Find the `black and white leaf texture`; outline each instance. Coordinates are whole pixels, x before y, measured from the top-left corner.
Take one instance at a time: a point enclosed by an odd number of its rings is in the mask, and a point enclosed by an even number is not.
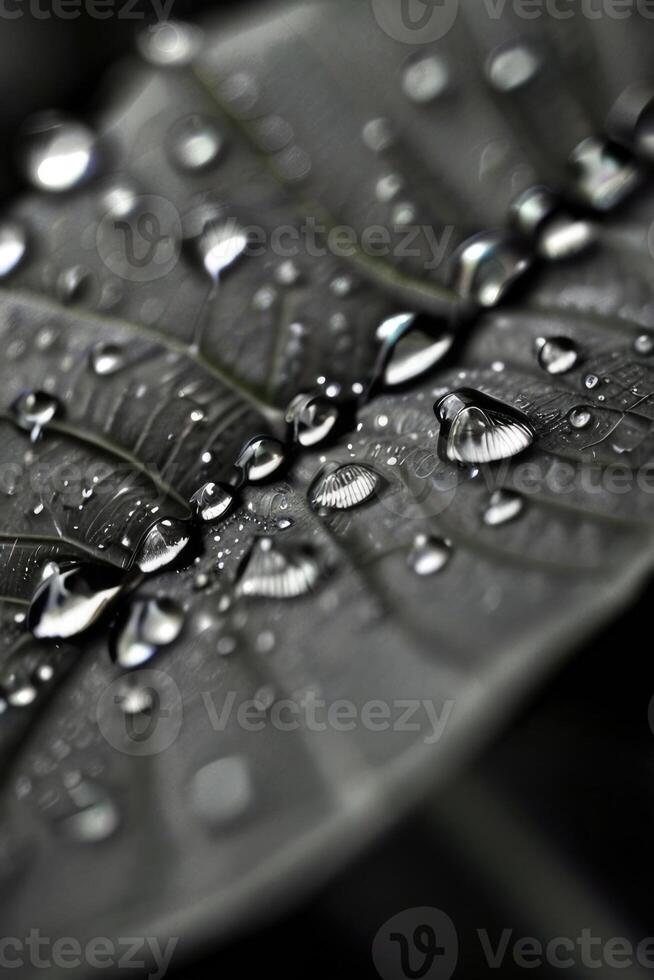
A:
[[[202,48],[189,66],[160,69],[133,62],[114,74],[99,121],[98,169],[91,181],[63,196],[26,194],[7,213],[28,230],[28,255],[0,292],[2,473],[0,550],[4,675],[33,644],[24,628],[26,607],[48,561],[77,558],[130,569],[137,544],[157,518],[191,519],[190,497],[206,482],[228,480],[242,446],[254,436],[278,431],[287,403],[300,392],[337,386],[345,394],[367,389],[378,358],[377,327],[402,309],[430,314],[457,331],[458,342],[446,365],[397,393],[377,389],[336,443],[297,454],[279,480],[245,490],[236,510],[221,523],[203,526],[197,557],[136,585],[139,595],[173,598],[186,611],[183,631],[149,666],[170,744],[151,754],[135,752],[119,704],[128,680],[110,658],[107,624],[57,652],[67,670],[51,697],[0,716],[5,782],[0,862],[6,935],[125,936],[181,936],[180,954],[247,924],[255,914],[321,877],[446,771],[574,646],[627,604],[648,576],[653,562],[652,481],[645,470],[654,450],[654,268],[649,246],[654,200],[644,162],[640,187],[621,208],[600,216],[582,211],[596,226],[596,247],[563,264],[537,265],[496,310],[477,313],[453,291],[453,254],[472,234],[505,225],[512,201],[531,186],[546,183],[572,207],[585,208],[567,162],[575,146],[605,131],[612,107],[626,86],[648,74],[652,36],[650,23],[577,21],[572,25],[475,17],[475,4],[463,2],[453,28],[439,41],[415,47],[387,36],[370,5],[338,2],[263,7],[232,23],[208,26]],[[524,412],[537,434],[532,448],[514,460],[469,471],[439,460],[433,403],[460,387],[478,389]],[[408,723],[383,732],[362,723],[313,732],[308,708],[292,732],[270,722],[271,703],[299,703],[384,703],[396,720],[409,702],[418,706]],[[230,268],[214,293],[197,254],[197,232],[208,213],[265,230],[267,245]],[[389,256],[314,254],[302,233],[292,259],[270,245],[278,228],[301,230],[308,220],[328,229],[388,228],[396,245]],[[123,234],[107,219],[109,192],[119,186],[146,204],[172,253],[129,265]],[[376,492],[355,509],[315,508],[310,499],[314,481],[327,464],[367,466],[379,476]],[[489,58],[516,37],[536,51],[540,69],[532,84],[513,92],[489,83]],[[49,392],[62,409],[36,442],[15,424],[11,404],[25,390]],[[186,124],[219,134],[220,152],[209,167],[180,167],[178,139]],[[443,59],[446,91],[431,102],[413,98],[407,63],[431,57]],[[237,587],[250,554],[264,538],[279,578],[263,597]],[[572,339],[580,355],[570,372],[551,376],[538,363],[539,344],[550,336]],[[497,489],[522,494],[508,521],[484,519]],[[407,256],[397,207],[408,208],[420,233]],[[82,811],[107,839],[91,841],[71,820]],[[258,704],[243,725],[236,707],[252,699]],[[415,561],[431,547],[439,552],[430,564]],[[81,803],[79,784],[96,787]],[[443,250],[434,264],[434,233]]]

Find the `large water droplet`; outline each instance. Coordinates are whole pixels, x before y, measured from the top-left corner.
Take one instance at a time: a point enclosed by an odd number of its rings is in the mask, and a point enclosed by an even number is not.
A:
[[[33,391],[21,394],[14,402],[11,407],[16,424],[21,428],[30,432],[31,441],[35,442],[39,437],[43,428],[49,424],[55,417],[61,413],[61,404],[54,396],[42,391]]]
[[[238,591],[241,595],[281,599],[287,599],[302,596],[312,590],[320,576],[320,568],[314,552],[309,546],[288,544],[282,545],[270,538],[264,537],[256,540],[249,554],[241,567]]]
[[[626,151],[599,138],[587,138],[570,155],[570,165],[576,179],[576,190],[585,203],[599,210],[608,210],[614,207],[632,191],[639,179],[639,171]]]
[[[201,47],[203,36],[202,31],[194,25],[173,21],[162,21],[150,27],[140,35],[137,42],[140,53],[153,66],[164,68],[179,67],[190,63],[196,55]]]
[[[55,569],[39,585],[30,604],[27,621],[28,628],[38,639],[61,639],[78,635],[94,624],[118,595],[121,588],[122,575],[120,571],[109,566],[66,563]]]
[[[433,368],[445,357],[451,348],[454,339],[451,333],[437,331],[433,320],[428,317],[412,313],[402,313],[393,316],[382,322],[377,331],[377,338],[382,344],[381,359],[383,366],[381,370],[383,383],[390,387],[402,385],[411,381]]]
[[[4,278],[16,269],[24,257],[27,246],[27,238],[24,228],[16,222],[8,220],[0,223],[0,279]]]
[[[315,480],[308,493],[313,507],[342,510],[353,508],[370,499],[376,492],[380,484],[380,477],[369,467],[356,463],[341,465],[334,463],[327,465]]]
[[[308,394],[299,394],[290,403],[286,412],[286,421],[291,427],[294,440],[304,447],[313,447],[324,441],[332,432],[339,416],[338,409],[334,403],[320,396]]]
[[[285,452],[283,444],[278,440],[271,437],[254,437],[242,450],[235,464],[238,469],[242,471],[244,481],[251,483],[256,483],[266,480],[276,472],[283,464],[285,460]]]
[[[448,563],[452,554],[451,543],[442,538],[419,533],[414,540],[412,548],[407,558],[407,564],[415,573],[421,576],[429,576],[440,572]]]
[[[20,133],[20,151],[26,177],[37,189],[53,192],[63,192],[72,189],[92,174],[96,163],[96,136],[90,129],[81,123],[55,113],[41,113],[29,119]]]
[[[233,505],[235,498],[235,491],[230,487],[218,483],[208,482],[191,496],[191,502],[194,506],[200,519],[206,522],[216,521],[225,516]]]
[[[523,451],[531,445],[535,437],[533,427],[525,415],[512,407],[492,397],[471,389],[460,389],[446,395],[435,404],[434,410],[440,425],[438,452],[442,459],[464,464],[469,463],[481,464],[509,458]]]
[[[575,342],[570,338],[563,336],[557,336],[542,341],[538,351],[538,362],[541,368],[551,375],[560,375],[568,372],[576,366],[579,360],[579,353]]]
[[[211,120],[195,114],[181,120],[173,126],[170,135],[170,154],[174,163],[184,171],[199,171],[207,169],[216,162],[223,148],[223,138],[215,123]]]
[[[150,659],[159,649],[172,643],[180,635],[184,622],[184,613],[180,606],[172,600],[164,598],[149,598],[138,597],[131,601],[117,622],[111,640],[111,656],[121,666],[128,669],[138,667]]]
[[[501,489],[492,493],[489,503],[484,512],[483,518],[485,525],[494,527],[505,524],[519,516],[524,508],[524,499],[517,492]]]
[[[529,82],[536,74],[540,67],[540,59],[537,53],[524,42],[512,42],[499,48],[491,54],[486,67],[487,76],[492,86],[497,90],[503,92],[508,92],[516,90]]]
[[[191,804],[195,813],[203,822],[211,827],[221,826],[243,815],[250,807],[253,801],[253,787],[249,768],[244,758],[237,756],[218,759],[204,766],[195,773],[190,787]]]
[[[444,92],[448,86],[449,74],[446,63],[436,55],[427,55],[409,63],[405,69],[403,77],[403,88],[406,95],[414,102],[423,104],[432,101]]]
[[[109,376],[115,374],[123,368],[125,363],[125,352],[123,348],[115,344],[109,343],[101,343],[94,347],[91,352],[89,358],[92,371],[99,376]]]
[[[190,531],[188,525],[180,520],[166,518],[159,521],[147,531],[139,546],[135,561],[138,568],[145,573],[152,573],[173,562],[187,545],[190,539]]]
[[[248,245],[248,236],[237,224],[233,219],[229,219],[224,222],[211,221],[206,224],[198,241],[198,249],[204,267],[211,279],[217,282],[223,273],[237,261],[244,253]]]
[[[465,243],[459,250],[456,257],[453,286],[462,298],[475,302],[484,307],[494,307],[503,297],[514,282],[527,271],[531,263],[530,255],[518,244],[500,232],[482,233]]]
[[[586,428],[592,420],[592,414],[589,409],[582,407],[576,407],[569,412],[568,419],[571,426],[576,429],[579,430]]]

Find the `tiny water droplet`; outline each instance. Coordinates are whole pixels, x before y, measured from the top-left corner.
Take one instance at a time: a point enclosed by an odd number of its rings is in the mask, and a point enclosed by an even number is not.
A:
[[[0,279],[4,278],[16,269],[24,257],[27,249],[27,238],[24,228],[16,222],[9,220],[0,223]]]
[[[28,628],[38,639],[61,639],[78,635],[94,624],[118,595],[121,588],[122,572],[109,566],[67,563],[55,567],[38,586],[30,604],[27,621]]]
[[[472,463],[487,463],[512,457],[522,452],[532,444],[535,437],[534,429],[525,415],[511,406],[473,389],[460,389],[446,395],[435,404],[434,410],[440,425],[438,452],[442,459],[463,464]]]
[[[57,415],[61,414],[61,404],[54,396],[42,391],[32,391],[23,393],[16,399],[11,407],[16,424],[21,428],[30,432],[31,441],[35,442],[39,437],[43,428],[49,424]]]
[[[294,286],[300,281],[301,273],[296,263],[291,260],[286,260],[277,267],[274,274],[275,281],[280,285],[287,286]]]
[[[483,514],[484,524],[493,527],[502,525],[511,521],[520,515],[524,508],[524,499],[517,492],[501,489],[492,493],[489,503]]]
[[[57,280],[56,287],[57,296],[63,304],[88,303],[92,293],[94,280],[90,271],[82,265],[76,265],[62,271]]]
[[[211,221],[206,224],[198,241],[198,249],[203,266],[212,280],[217,282],[223,273],[235,263],[244,253],[248,245],[248,236],[236,223],[232,218],[224,222],[217,222]]]
[[[535,76],[540,67],[540,59],[537,53],[524,42],[512,42],[507,45],[503,45],[491,54],[486,67],[487,76],[491,84],[498,92],[511,92],[523,86]]]
[[[383,366],[377,368],[381,373],[383,383],[389,387],[399,386],[413,380],[434,367],[448,354],[453,342],[453,335],[440,330],[434,320],[426,316],[413,313],[400,313],[384,320],[377,330],[376,336],[382,347],[380,357]]]
[[[443,570],[448,563],[452,555],[452,548],[450,543],[443,538],[419,534],[414,540],[412,548],[407,559],[408,566],[419,576],[430,576]]]
[[[580,407],[578,407],[571,410],[568,416],[568,419],[572,427],[579,430],[586,428],[591,421],[592,415],[588,409]]]
[[[99,197],[99,213],[102,218],[109,216],[115,219],[128,217],[136,208],[138,199],[137,189],[129,181],[122,179],[111,183],[104,187]]]
[[[551,375],[560,375],[568,372],[576,366],[579,360],[579,352],[575,343],[572,339],[564,336],[556,336],[544,340],[538,351],[538,362],[541,368]]]
[[[375,153],[381,153],[390,148],[395,140],[394,132],[390,123],[387,119],[379,117],[369,120],[364,126],[362,130],[362,139],[366,146]]]
[[[139,546],[135,559],[135,563],[139,569],[145,573],[151,573],[159,570],[174,561],[187,545],[190,539],[190,531],[188,525],[181,520],[165,518],[159,521],[147,531]]]
[[[476,236],[461,246],[456,256],[453,287],[463,299],[470,300],[486,308],[493,307],[501,300],[513,283],[527,271],[531,264],[531,259],[527,251],[519,244],[500,232],[487,232]]]
[[[443,59],[435,55],[427,55],[409,63],[404,71],[403,80],[403,91],[414,102],[421,104],[431,102],[443,93],[447,88],[449,80],[449,74],[447,66]]]
[[[292,431],[294,440],[306,448],[313,447],[324,441],[333,430],[339,415],[338,408],[331,402],[320,396],[308,394],[299,394],[290,403],[287,409],[285,418]]]
[[[111,657],[121,666],[127,669],[138,667],[153,657],[159,649],[172,643],[180,635],[184,622],[184,612],[175,601],[165,598],[145,598],[139,597],[132,600],[122,613],[116,623],[111,639]]]
[[[649,334],[642,334],[635,339],[634,344],[634,349],[636,353],[642,356],[649,356],[654,350],[654,336]]]
[[[327,465],[317,477],[309,490],[309,497],[313,507],[340,510],[345,510],[358,506],[373,497],[380,484],[380,478],[373,470],[366,466],[354,463],[342,465],[332,463]]]
[[[209,522],[215,521],[225,516],[234,504],[235,492],[232,488],[223,484],[208,482],[197,490],[191,498],[191,502],[194,506],[197,514],[202,521]]]
[[[576,179],[576,190],[585,203],[601,211],[611,210],[635,187],[639,179],[639,172],[628,152],[599,138],[589,137],[576,147],[570,157],[570,167]]]
[[[254,793],[249,766],[242,756],[235,756],[218,759],[200,768],[193,777],[190,790],[191,805],[196,816],[211,828],[223,826],[240,817],[252,806]]]
[[[594,389],[599,383],[599,379],[597,375],[593,374],[590,374],[585,377],[584,382],[585,387],[590,390]]]
[[[143,58],[152,65],[161,68],[179,67],[190,63],[196,55],[201,47],[203,36],[202,31],[194,25],[173,21],[161,21],[142,32],[137,41],[138,48]]]
[[[91,370],[96,374],[100,376],[109,376],[115,374],[123,368],[125,363],[125,353],[123,348],[115,344],[109,343],[100,343],[91,350],[90,357],[90,362]]]
[[[271,437],[254,437],[242,450],[235,464],[238,469],[242,471],[244,480],[250,483],[256,483],[266,480],[276,472],[285,461],[285,450],[283,444],[278,440]]]
[[[27,121],[20,133],[20,151],[24,173],[32,185],[41,191],[64,192],[73,188],[89,177],[96,165],[96,138],[94,133],[82,123],[55,113],[48,112],[35,115]]]
[[[242,564],[239,575],[238,593],[245,596],[285,599],[298,597],[312,591],[320,576],[320,568],[314,550],[306,545],[281,544],[268,537],[255,539],[252,549]]]
[[[152,709],[153,703],[152,690],[142,685],[137,675],[127,675],[116,688],[116,701],[124,715],[133,716],[146,713]]]
[[[561,261],[580,254],[597,240],[597,227],[588,221],[576,220],[566,215],[556,215],[546,224],[538,241],[538,252],[544,258],[550,261]]]
[[[170,134],[170,155],[174,164],[184,171],[195,172],[206,170],[216,163],[223,149],[223,138],[214,121],[194,114],[181,120],[174,125]]]

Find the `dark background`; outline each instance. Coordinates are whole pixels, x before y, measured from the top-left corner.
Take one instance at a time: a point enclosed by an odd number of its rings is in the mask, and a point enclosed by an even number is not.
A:
[[[461,948],[456,977],[497,976],[485,963],[475,930],[486,928],[495,940],[505,926],[519,936],[534,936],[544,941],[558,935],[577,937],[585,927],[604,939],[619,935],[637,941],[654,933],[651,910],[652,832],[654,821],[654,737],[648,721],[648,705],[654,693],[654,669],[650,648],[652,589],[631,612],[572,659],[481,756],[384,840],[376,842],[360,860],[304,905],[236,940],[230,948],[179,968],[175,977],[251,976],[278,971],[287,978],[376,977],[370,947],[380,925],[401,910],[426,905],[443,909],[454,920]],[[98,90],[103,70],[131,47],[133,35],[147,20],[35,19],[24,5],[21,19],[0,21],[0,76],[3,82],[0,106],[0,192],[6,197],[21,191],[11,149],[17,127],[29,112],[56,106],[82,114],[93,108],[88,94]],[[174,15],[181,19],[218,6],[175,0]],[[503,977],[525,977],[508,955],[500,972]],[[529,971],[535,978],[562,973],[543,966]],[[136,13],[150,11],[149,4],[139,4]]]

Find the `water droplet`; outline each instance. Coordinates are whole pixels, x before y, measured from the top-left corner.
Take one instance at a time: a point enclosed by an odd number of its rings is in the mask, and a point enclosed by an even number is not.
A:
[[[354,288],[354,281],[351,276],[345,274],[335,277],[330,284],[330,291],[336,296],[340,298],[344,298],[350,295]]]
[[[280,544],[267,536],[257,539],[241,567],[238,591],[240,595],[282,599],[287,599],[302,596],[312,590],[320,576],[320,568],[313,549],[305,545]]]
[[[421,576],[430,576],[443,570],[448,563],[452,555],[452,548],[450,543],[444,539],[419,533],[414,540],[412,548],[407,559],[408,566],[417,574]]]
[[[523,451],[531,445],[535,437],[535,433],[527,417],[516,409],[492,397],[471,389],[460,389],[445,395],[433,407],[440,424],[438,451],[442,459],[464,464],[471,463],[487,463],[512,457]]]
[[[391,124],[386,118],[376,118],[368,121],[364,126],[362,132],[362,137],[366,146],[375,153],[381,153],[390,148],[395,139]]]
[[[217,282],[223,273],[237,261],[244,253],[248,245],[248,237],[232,218],[222,223],[211,221],[206,224],[198,242],[198,248],[203,265],[210,278]]]
[[[111,656],[121,666],[127,669],[138,667],[150,659],[161,648],[174,642],[181,632],[184,622],[184,613],[180,606],[172,600],[165,598],[143,598],[139,597],[132,600],[122,613],[116,623],[111,639]]]
[[[98,620],[120,592],[122,576],[120,571],[109,566],[67,563],[56,567],[38,586],[31,602],[27,620],[28,629],[39,639],[62,639],[78,635],[90,627]]]
[[[194,506],[200,519],[206,522],[216,521],[225,516],[233,505],[235,498],[235,491],[227,485],[208,482],[191,496],[191,502]]]
[[[642,356],[649,356],[654,350],[654,335],[642,334],[635,339],[634,344],[634,349],[636,353]]]
[[[293,286],[297,284],[301,277],[301,273],[296,263],[291,260],[287,260],[280,264],[275,271],[274,276],[276,282],[280,285],[289,286]]]
[[[89,270],[81,265],[75,265],[61,272],[56,282],[56,293],[61,302],[66,304],[83,303],[88,303],[93,289],[93,277]]]
[[[33,186],[40,190],[55,192],[64,192],[73,188],[90,176],[96,165],[96,137],[90,129],[81,123],[55,113],[40,113],[28,120],[20,133],[20,150],[24,173]]]
[[[594,389],[599,383],[599,379],[597,375],[593,374],[590,374],[585,377],[584,382],[585,387],[590,390]]]
[[[128,217],[137,207],[138,196],[135,187],[125,179],[110,183],[101,191],[99,202],[99,211],[102,218],[109,217],[116,219]]]
[[[375,196],[380,203],[387,203],[395,199],[405,185],[400,175],[392,173],[380,178],[377,182],[375,189]]]
[[[501,489],[492,493],[489,503],[483,515],[483,520],[486,525],[494,527],[502,525],[511,521],[520,515],[524,508],[524,499],[518,494],[512,491]]]
[[[71,802],[75,808],[75,812],[58,820],[58,830],[67,837],[79,843],[95,843],[103,841],[112,836],[118,828],[120,823],[119,811],[105,790],[93,782],[83,780],[68,788]]]
[[[139,569],[145,573],[151,573],[159,570],[174,561],[187,545],[190,539],[190,531],[188,526],[185,522],[174,519],[162,519],[147,531],[139,546],[135,559],[135,563]]]
[[[124,715],[133,716],[149,712],[153,706],[153,698],[151,689],[142,685],[137,675],[127,675],[117,687],[116,692],[116,701]]]
[[[527,271],[531,263],[530,256],[522,247],[500,232],[489,232],[480,234],[467,242],[460,248],[455,261],[454,288],[463,299],[471,300],[486,308],[494,306],[500,301],[514,282]]]
[[[223,149],[223,138],[215,123],[211,120],[195,114],[181,120],[174,125],[170,134],[170,154],[174,163],[183,170],[194,172],[205,170],[215,164]]]
[[[122,347],[111,343],[100,343],[92,349],[89,360],[92,371],[96,374],[102,376],[109,376],[115,374],[123,368],[125,363],[125,353]]]
[[[592,418],[592,413],[587,409],[582,407],[578,407],[571,410],[568,416],[568,419],[572,427],[579,430],[587,427]]]
[[[276,472],[285,462],[285,450],[283,444],[278,440],[271,437],[254,437],[243,449],[236,462],[236,467],[242,471],[244,480],[250,483],[256,483],[266,480]]]
[[[537,53],[523,42],[513,42],[502,46],[492,53],[486,65],[487,76],[492,86],[497,90],[503,92],[513,91],[523,86],[535,76],[540,67],[540,59]]]
[[[383,346],[380,357],[383,367],[377,368],[382,374],[383,383],[390,387],[401,385],[413,380],[434,367],[444,358],[451,348],[453,341],[453,335],[438,330],[438,326],[435,321],[426,316],[413,313],[401,313],[387,319],[379,326],[376,336]]]
[[[376,492],[380,483],[380,477],[369,467],[354,463],[342,465],[330,463],[321,471],[308,492],[313,507],[342,510],[353,508],[370,499]]]
[[[570,155],[570,166],[576,178],[576,190],[584,202],[601,211],[612,209],[632,191],[639,179],[639,172],[627,152],[620,147],[610,144],[599,138],[587,138]]]
[[[222,826],[242,816],[252,805],[254,793],[249,767],[245,759],[239,756],[218,759],[204,766],[195,773],[191,784],[190,795],[192,808],[198,818],[210,827]]]
[[[557,211],[558,201],[554,194],[546,187],[538,185],[530,187],[521,193],[511,205],[511,220],[519,232],[529,238],[534,237],[541,229],[544,224]]]
[[[16,222],[8,220],[0,223],[0,279],[4,278],[16,269],[24,257],[27,246],[27,237],[24,228]]]
[[[196,55],[201,47],[203,35],[200,29],[193,25],[172,21],[162,21],[150,27],[141,33],[137,42],[140,53],[151,65],[162,68],[179,67],[190,63]]]
[[[443,60],[435,55],[427,55],[411,62],[404,70],[403,81],[403,89],[405,93],[412,101],[422,104],[430,102],[439,96],[447,89],[449,78],[447,66]]]
[[[339,416],[337,407],[324,397],[308,394],[299,394],[290,403],[286,412],[286,422],[292,427],[293,439],[305,448],[313,447],[324,441],[332,432]]]
[[[560,375],[568,372],[576,366],[579,360],[579,353],[575,342],[568,337],[560,336],[549,338],[543,341],[538,351],[538,362],[541,368],[551,375]]]
[[[560,261],[576,256],[596,242],[597,238],[597,229],[590,221],[576,220],[566,215],[556,215],[546,225],[538,242],[538,252],[544,258],[550,261]]]
[[[39,437],[43,428],[49,424],[57,415],[61,414],[61,404],[54,396],[42,391],[34,391],[21,394],[14,402],[11,407],[16,424],[21,428],[30,432],[31,441],[35,442]]]

